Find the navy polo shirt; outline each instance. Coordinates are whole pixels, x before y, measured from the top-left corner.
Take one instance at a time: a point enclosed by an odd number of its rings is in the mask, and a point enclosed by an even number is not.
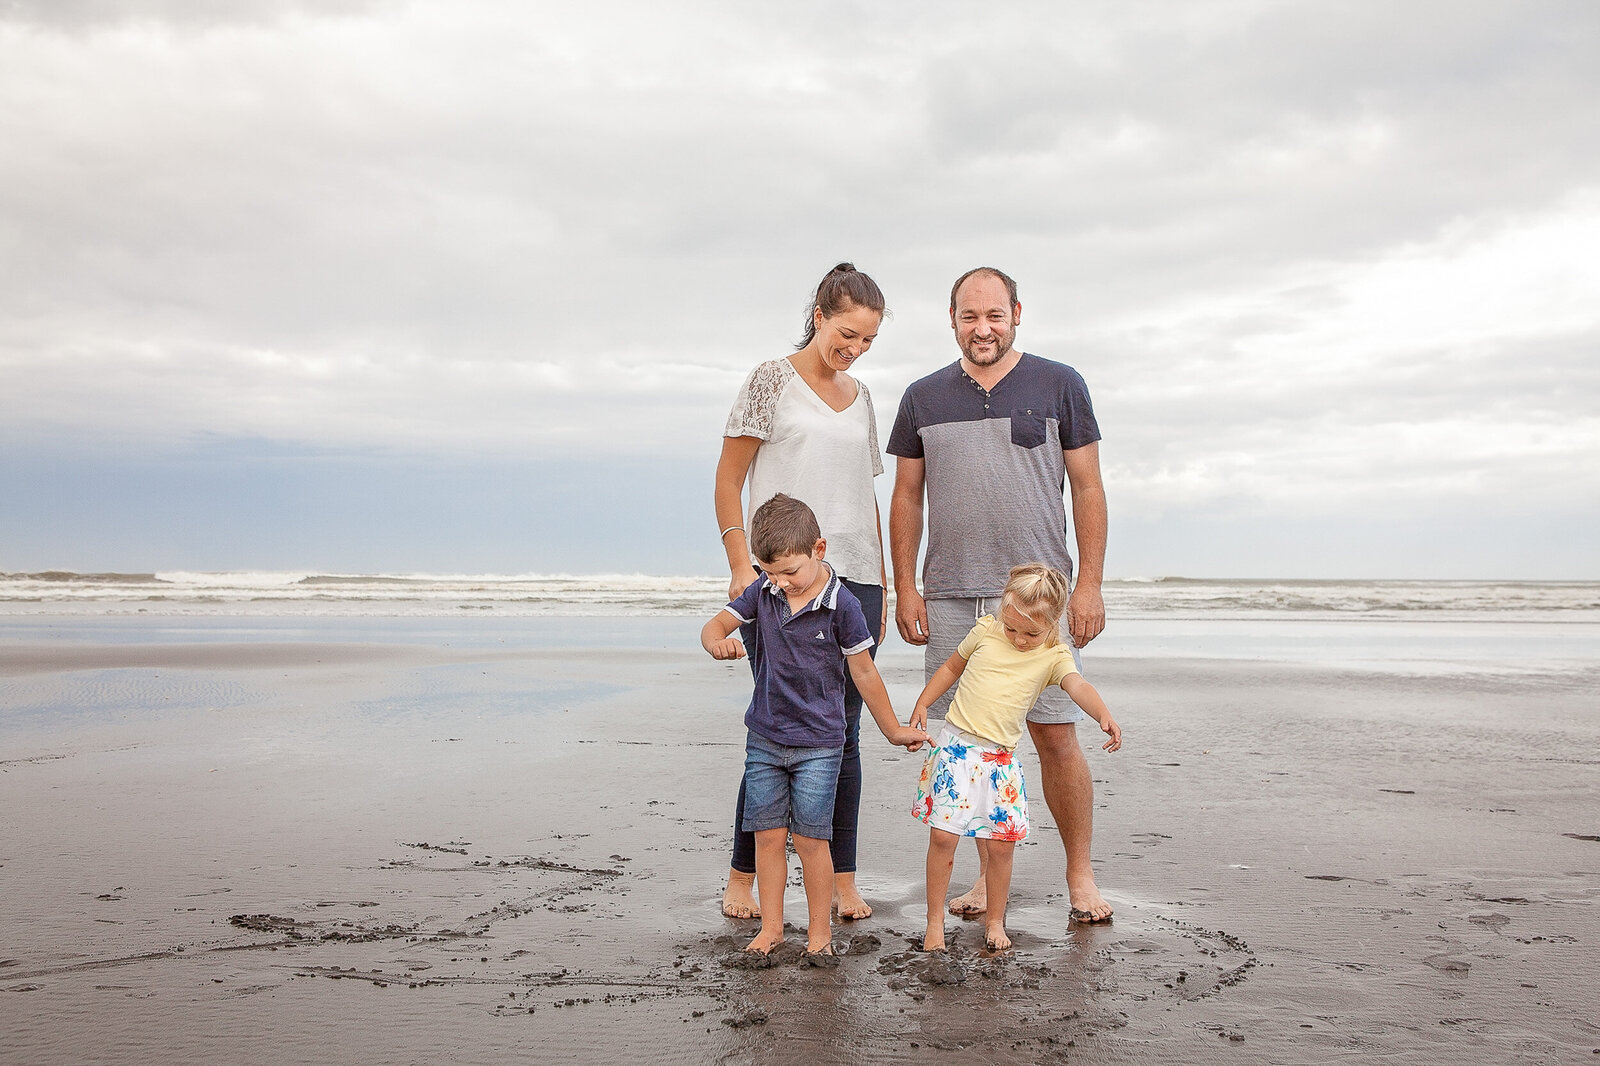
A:
[[[874,644],[859,601],[831,569],[829,579],[822,592],[799,612],[792,612],[785,593],[764,575],[725,608],[745,627],[744,638],[754,677],[754,692],[744,720],[747,728],[772,742],[791,747],[842,748],[846,739],[844,701],[846,656],[867,650]]]

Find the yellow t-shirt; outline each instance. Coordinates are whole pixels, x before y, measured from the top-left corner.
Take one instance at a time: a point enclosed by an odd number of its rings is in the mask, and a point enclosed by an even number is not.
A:
[[[1077,671],[1069,646],[1061,642],[1021,652],[1006,639],[1002,626],[993,616],[983,616],[956,649],[967,662],[945,720],[957,728],[1006,747],[1014,747],[1020,740],[1027,714],[1047,685],[1059,685],[1066,676]]]

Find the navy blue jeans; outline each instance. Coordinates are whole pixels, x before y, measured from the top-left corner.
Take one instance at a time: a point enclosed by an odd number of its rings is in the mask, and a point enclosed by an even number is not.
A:
[[[835,873],[854,873],[857,868],[857,832],[862,782],[859,736],[863,701],[847,670],[845,681],[846,734],[834,808],[830,849]],[[746,794],[745,781],[741,778],[734,822],[735,829],[731,867],[739,872],[752,875],[756,872],[754,833],[742,832]],[[844,585],[860,600],[869,629],[876,638],[882,614],[885,592],[884,587],[841,579]],[[875,659],[877,643],[868,652]]]

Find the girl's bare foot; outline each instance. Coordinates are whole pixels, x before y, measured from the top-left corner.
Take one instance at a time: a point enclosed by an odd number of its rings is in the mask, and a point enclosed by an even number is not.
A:
[[[946,951],[945,935],[942,917],[936,922],[930,922],[925,931],[921,949],[925,952],[942,952]]]
[[[762,955],[767,955],[783,942],[782,930],[770,931],[764,928],[745,947],[744,951]]]
[[[987,898],[985,881],[981,876],[969,891],[949,901],[948,909],[951,914],[964,917],[982,914],[987,910]]]
[[[985,939],[986,947],[991,951],[997,952],[1007,950],[1012,946],[1012,942],[1007,934],[1002,921],[996,922],[992,921],[986,924]]]
[[[841,919],[858,920],[872,916],[872,909],[861,896],[855,884],[855,872],[835,873],[833,899],[835,909]]]
[[[722,912],[726,917],[743,919],[760,917],[760,909],[754,897],[754,887],[755,875],[730,869],[729,875],[722,902]]]

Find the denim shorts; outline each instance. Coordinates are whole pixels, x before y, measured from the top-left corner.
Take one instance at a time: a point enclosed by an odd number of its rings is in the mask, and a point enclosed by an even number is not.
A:
[[[833,813],[843,747],[811,748],[780,745],[750,730],[747,735],[747,752],[745,768],[745,803],[742,830],[751,833],[786,827],[797,835],[820,840],[831,840]]]

